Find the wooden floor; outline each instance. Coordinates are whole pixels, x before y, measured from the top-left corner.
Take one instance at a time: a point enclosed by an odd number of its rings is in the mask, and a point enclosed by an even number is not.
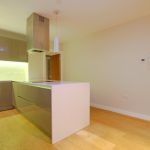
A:
[[[150,122],[148,122],[128,117],[124,116],[114,113],[94,108],[91,108],[91,125],[86,128],[57,143],[53,145],[50,144],[50,139],[42,132],[31,123],[27,120],[15,110],[0,112],[0,150],[150,150]]]

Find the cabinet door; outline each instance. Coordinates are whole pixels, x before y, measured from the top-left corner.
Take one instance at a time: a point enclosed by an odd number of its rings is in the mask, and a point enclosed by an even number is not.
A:
[[[25,41],[23,41],[18,44],[19,54],[19,60],[25,62],[29,61],[28,60],[27,49],[27,42]]]
[[[0,60],[13,61],[27,61],[27,56],[26,45],[26,41],[19,40],[7,38],[5,37],[0,37]]]
[[[11,56],[12,46],[12,40],[8,39],[10,38],[0,37],[0,60],[10,60]]]
[[[27,61],[27,55],[26,46],[26,42],[25,41],[17,40],[14,39],[13,42],[13,49],[11,53],[11,59],[14,61],[24,61],[22,62]]]
[[[7,82],[3,81],[5,82],[1,81],[0,84],[0,107],[5,107],[12,106],[12,87],[11,82]]]
[[[33,123],[39,127],[41,129],[50,135],[51,135],[51,91],[50,89],[42,88],[30,85],[26,85],[15,82],[14,81],[13,85],[15,97],[15,105],[18,110]]]
[[[61,79],[60,70],[60,54],[58,54],[56,55],[50,56],[50,65],[49,69],[50,73],[49,72],[50,78],[49,76],[50,80],[60,80]]]
[[[10,58],[11,61],[19,61],[19,54],[18,45],[18,41],[14,39],[12,41],[12,50],[10,52],[11,57]]]

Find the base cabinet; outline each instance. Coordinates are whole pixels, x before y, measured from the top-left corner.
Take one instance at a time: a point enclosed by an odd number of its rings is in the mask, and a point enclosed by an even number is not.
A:
[[[7,110],[13,108],[12,101],[12,82],[10,81],[0,81],[0,111]]]
[[[50,89],[46,89],[33,86],[26,85],[24,84],[20,84],[16,82],[13,82],[14,96],[14,101],[13,103],[18,110],[28,119],[38,127],[50,136],[51,136],[51,93]]]

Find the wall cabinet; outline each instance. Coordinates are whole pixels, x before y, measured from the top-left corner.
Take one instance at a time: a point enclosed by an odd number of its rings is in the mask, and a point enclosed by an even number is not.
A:
[[[12,85],[11,81],[0,81],[0,111],[9,109],[13,108],[12,101]]]
[[[15,39],[8,38],[6,37],[1,37],[0,35],[0,60],[12,61],[16,61],[25,62],[27,61],[27,56],[26,45],[26,41]]]

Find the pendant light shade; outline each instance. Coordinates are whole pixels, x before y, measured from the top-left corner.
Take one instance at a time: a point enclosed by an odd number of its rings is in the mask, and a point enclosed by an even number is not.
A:
[[[59,40],[57,34],[54,38],[54,52],[59,52]]]
[[[54,42],[54,52],[59,52],[59,44],[58,31],[58,19],[59,11],[58,10],[54,12],[55,14],[55,29]]]

